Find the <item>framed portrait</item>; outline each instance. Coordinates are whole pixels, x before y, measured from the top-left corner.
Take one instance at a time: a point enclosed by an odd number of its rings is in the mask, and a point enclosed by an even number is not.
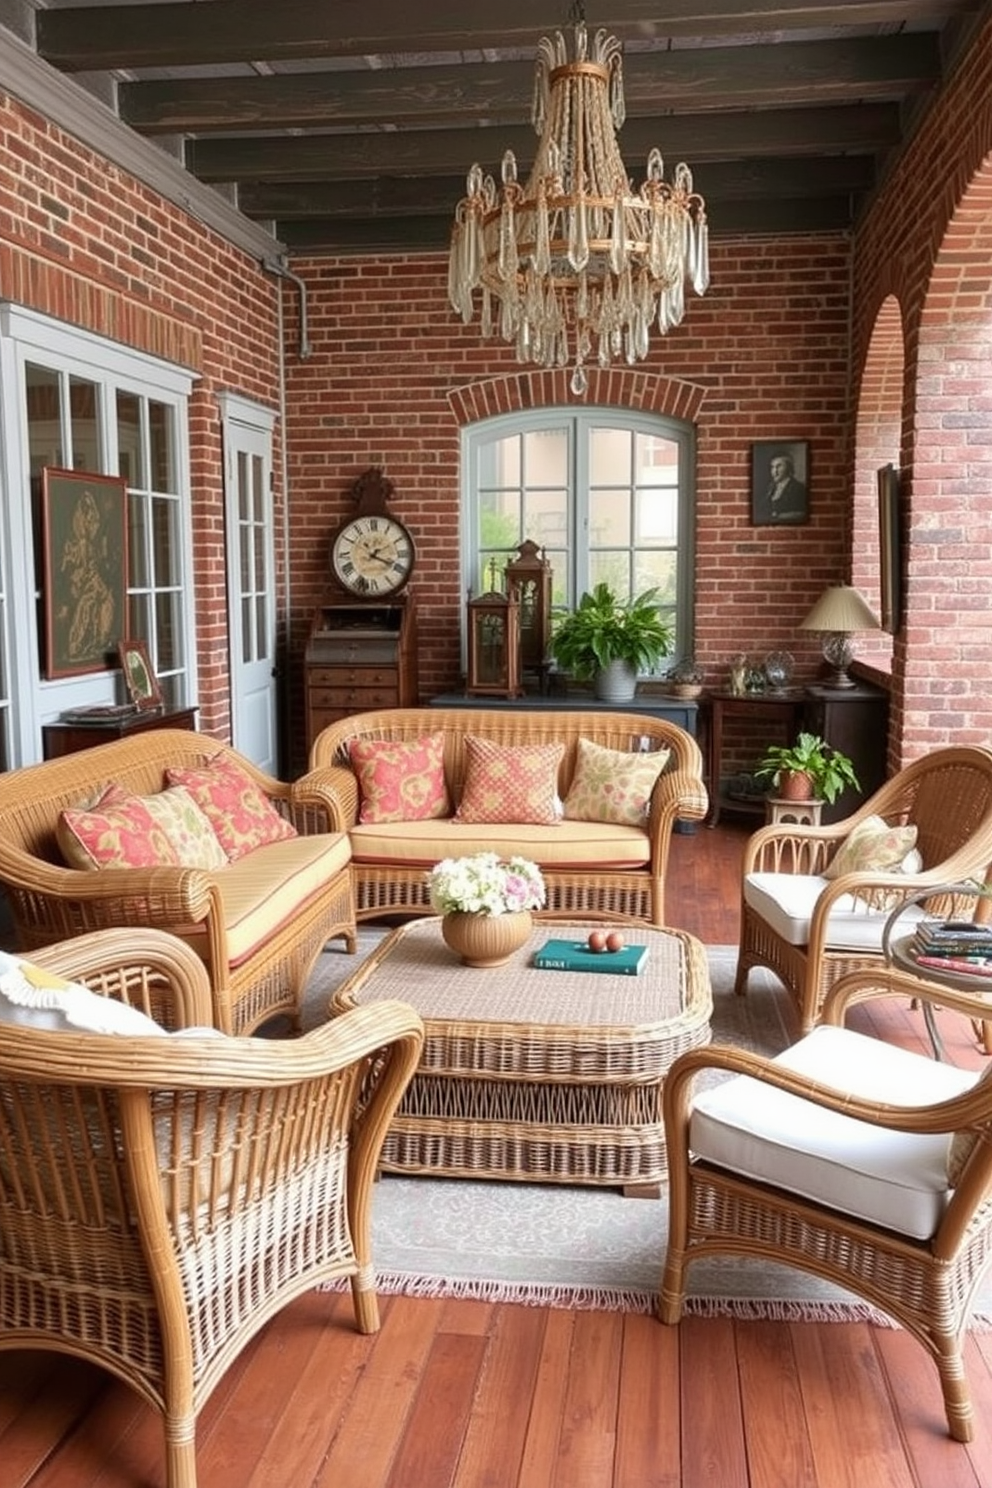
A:
[[[43,472],[41,530],[44,651],[43,664],[45,678],[56,679],[81,673],[112,669],[116,664],[116,639],[127,632],[127,486],[122,478],[46,467]]]
[[[151,662],[146,643],[138,640],[122,640],[119,645],[119,658],[126,689],[131,702],[140,710],[151,709],[161,707],[163,702],[162,693]]]
[[[808,485],[809,471],[809,445],[807,441],[784,439],[758,440],[751,445],[751,522],[756,526],[805,524],[809,517]]]
[[[880,618],[882,630],[894,635],[899,629],[901,605],[901,563],[899,481],[899,473],[891,463],[877,470],[879,540]]]

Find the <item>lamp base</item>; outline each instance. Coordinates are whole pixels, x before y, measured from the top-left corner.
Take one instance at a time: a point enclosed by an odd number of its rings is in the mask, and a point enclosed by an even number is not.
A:
[[[821,680],[820,685],[828,689],[841,690],[857,687],[857,682],[845,671],[837,669],[833,671]]]

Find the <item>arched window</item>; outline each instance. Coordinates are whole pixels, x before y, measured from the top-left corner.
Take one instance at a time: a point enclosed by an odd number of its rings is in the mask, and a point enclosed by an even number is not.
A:
[[[675,656],[684,656],[692,650],[693,509],[694,427],[678,420],[609,410],[545,409],[489,419],[467,427],[463,435],[463,587],[477,595],[502,586],[503,569],[523,540],[529,538],[543,547],[554,573],[553,606],[560,610],[572,610],[583,593],[604,580],[623,599],[657,588],[661,616],[675,626]]]

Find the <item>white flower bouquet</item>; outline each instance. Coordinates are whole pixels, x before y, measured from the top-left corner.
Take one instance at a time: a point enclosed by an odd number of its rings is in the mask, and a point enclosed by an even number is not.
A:
[[[502,859],[495,853],[483,853],[468,857],[443,859],[429,871],[428,880],[431,905],[437,913],[475,913],[493,916],[540,908],[545,903],[546,893],[543,878],[536,864],[521,857]]]

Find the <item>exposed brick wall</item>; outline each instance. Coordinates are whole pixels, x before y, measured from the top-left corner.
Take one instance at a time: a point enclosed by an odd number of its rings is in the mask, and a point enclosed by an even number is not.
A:
[[[992,180],[992,21],[988,21],[918,135],[885,184],[856,239],[853,317],[853,369],[869,371],[859,384],[862,402],[873,400],[871,347],[889,295],[898,303],[906,346],[901,448],[907,548],[905,622],[894,647],[890,764],[893,768],[944,742],[992,741],[992,522],[988,498],[992,482]]]
[[[304,363],[291,356],[287,382],[290,498],[294,539],[293,601],[298,651],[326,582],[328,537],[348,508],[348,486],[369,465],[381,465],[395,486],[394,510],[413,530],[419,552],[415,580],[421,640],[420,683],[423,697],[457,686],[462,605],[458,566],[459,430],[471,420],[526,407],[556,405],[638,407],[695,420],[698,432],[696,563],[696,651],[712,682],[724,681],[729,657],[745,648],[757,659],[786,645],[813,677],[819,650],[796,628],[825,585],[846,574],[849,515],[845,459],[849,412],[848,322],[850,247],[841,235],[786,240],[716,240],[711,246],[712,288],[703,300],[691,295],[682,327],[665,337],[654,336],[647,362],[592,375],[588,395],[579,401],[568,390],[568,374],[521,370],[503,342],[483,342],[477,324],[463,327],[446,303],[446,263],[442,257],[354,259],[294,257],[293,268],[308,286],[308,327],[314,354]],[[811,521],[799,528],[755,528],[750,525],[750,444],[767,437],[810,440]],[[293,348],[298,327],[288,324],[287,345]]]
[[[9,300],[195,371],[198,378],[191,401],[190,429],[196,605],[198,633],[200,727],[221,737],[230,736],[221,429],[216,393],[231,389],[272,408],[278,404],[278,285],[253,259],[85,148],[55,126],[7,97],[0,101],[0,293]]]

